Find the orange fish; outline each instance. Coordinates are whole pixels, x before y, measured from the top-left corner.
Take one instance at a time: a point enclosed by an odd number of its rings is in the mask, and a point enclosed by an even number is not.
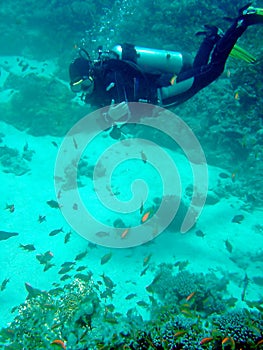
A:
[[[174,337],[178,337],[182,336],[188,332],[185,330],[180,330],[182,331],[177,331],[174,335]]]
[[[65,345],[64,341],[57,339],[53,341],[52,341],[51,345],[57,345],[61,347],[62,349],[66,349],[66,345]]]
[[[190,310],[184,309],[182,309],[181,312],[182,313],[187,317],[193,317],[193,315]]]
[[[262,339],[258,341],[256,345],[256,347],[259,345],[263,344],[263,339]]]
[[[146,256],[143,260],[143,266],[145,266],[149,263],[150,257],[151,259],[152,254],[150,254]]]
[[[129,231],[129,228],[127,228],[122,232],[121,237],[123,240],[127,235]]]
[[[231,179],[233,183],[234,182],[236,181],[236,174],[234,171],[231,175]]]
[[[235,100],[238,100],[236,101],[240,100],[240,97],[238,92],[236,92],[234,96]]]
[[[150,220],[150,216],[151,217],[153,213],[153,209],[151,208],[146,211],[145,212],[142,217],[141,219],[141,223],[145,223],[149,218]]]
[[[211,337],[206,337],[202,339],[199,344],[202,345],[207,343],[213,340],[215,338]]]
[[[193,292],[186,297],[186,301],[189,301],[191,298],[192,300],[192,298],[196,293],[197,292]]]
[[[170,80],[170,84],[173,85],[176,83],[177,75],[174,75]]]
[[[222,345],[228,343],[230,343],[232,348],[234,349],[235,347],[235,342],[233,338],[231,337],[225,337],[222,341]]]

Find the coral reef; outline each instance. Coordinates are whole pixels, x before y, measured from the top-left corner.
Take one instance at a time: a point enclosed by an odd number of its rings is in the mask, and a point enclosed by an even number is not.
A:
[[[29,163],[31,160],[34,153],[34,151],[27,148],[21,153],[17,149],[11,148],[5,145],[6,146],[0,146],[0,162],[2,169],[3,172],[8,173],[12,173],[18,176],[24,175],[25,174],[30,171],[30,168]]]
[[[16,309],[17,315],[7,328],[3,328],[0,332],[0,344],[3,349],[26,349],[37,350],[54,348],[51,344],[55,339],[62,340],[68,350],[104,349],[159,350],[185,349],[189,350],[214,349],[212,350],[234,349],[233,344],[236,348],[251,349],[259,348],[263,337],[263,318],[260,312],[234,308],[234,304],[223,298],[226,293],[226,280],[211,274],[206,275],[194,274],[187,270],[172,274],[173,266],[162,264],[156,272],[151,291],[151,303],[147,305],[151,315],[151,320],[144,320],[136,308],[129,309],[126,315],[115,311],[115,306],[109,302],[111,293],[102,287],[101,283],[94,281],[91,273],[74,278],[70,283],[63,285],[56,284],[56,288],[47,291],[43,291],[30,287],[30,292],[25,302]],[[162,289],[161,283],[166,283],[167,296]],[[218,310],[217,301],[226,306]],[[185,295],[194,290],[190,295]]]
[[[241,347],[249,344],[253,345],[260,336],[261,334],[257,324],[259,320],[257,320],[258,315],[256,314],[254,315],[246,310],[239,310],[230,311],[221,316],[215,317],[214,323],[217,328],[220,332],[226,336],[233,338],[237,346]]]

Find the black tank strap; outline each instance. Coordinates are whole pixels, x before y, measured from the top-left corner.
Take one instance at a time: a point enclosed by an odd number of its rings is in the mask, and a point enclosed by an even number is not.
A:
[[[125,43],[121,45],[122,49],[122,60],[126,61],[130,61],[136,63],[137,61],[137,53],[134,45],[126,43]]]

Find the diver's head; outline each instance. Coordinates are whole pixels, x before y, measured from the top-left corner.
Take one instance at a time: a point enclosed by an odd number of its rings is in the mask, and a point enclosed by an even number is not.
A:
[[[94,86],[94,82],[93,78],[91,74],[92,69],[92,65],[91,61],[83,57],[78,57],[71,63],[69,67],[70,85],[72,91],[76,93],[80,93],[81,92],[85,94],[86,96],[91,94],[93,92]]]

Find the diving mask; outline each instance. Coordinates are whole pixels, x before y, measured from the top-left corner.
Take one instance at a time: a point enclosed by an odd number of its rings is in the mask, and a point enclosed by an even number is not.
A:
[[[92,77],[90,76],[86,76],[88,77],[83,77],[74,82],[71,82],[70,84],[72,92],[76,93],[83,92],[87,95],[89,95],[93,92],[94,86],[94,81]]]

